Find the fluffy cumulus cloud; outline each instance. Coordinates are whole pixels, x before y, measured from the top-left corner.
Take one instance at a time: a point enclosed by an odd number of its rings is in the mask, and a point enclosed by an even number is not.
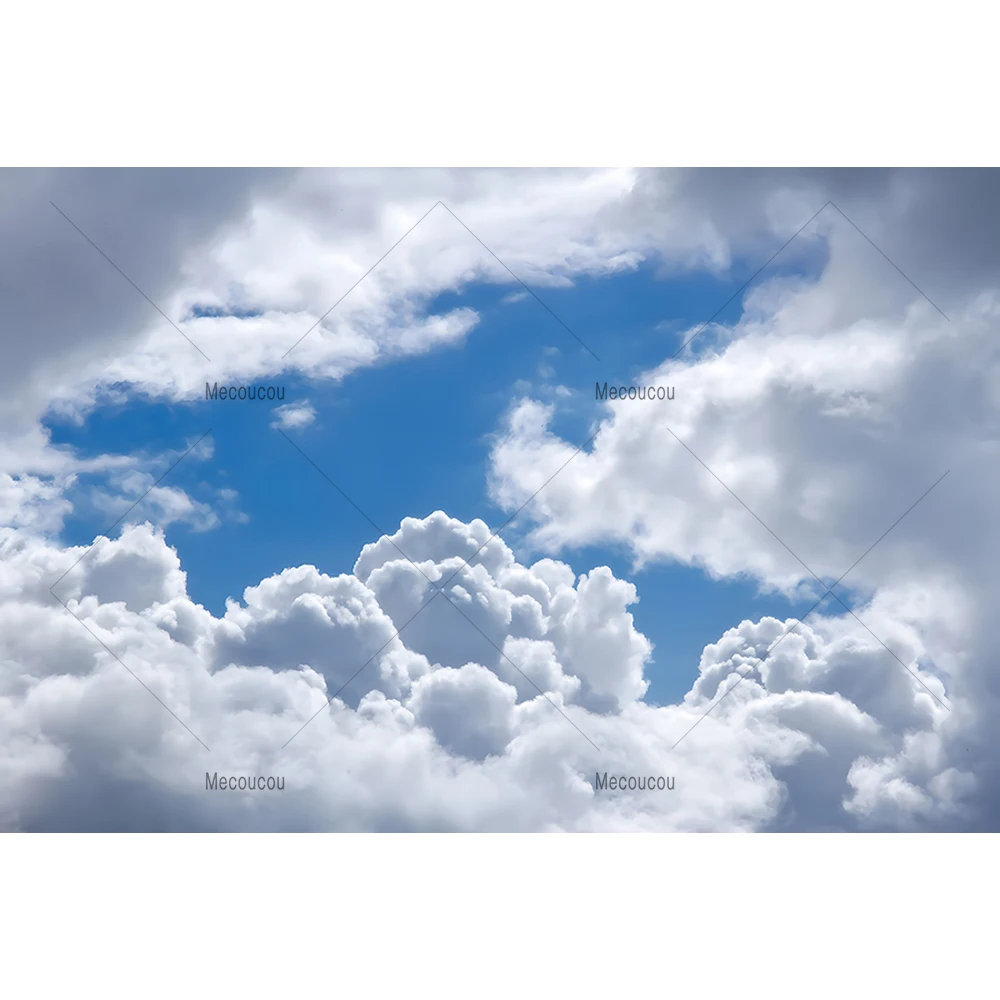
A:
[[[291,568],[250,588],[217,619],[189,598],[179,558],[158,529],[136,524],[87,552],[9,536],[5,539],[0,661],[6,665],[0,708],[4,718],[3,823],[21,829],[107,828],[592,829],[703,829],[864,823],[885,804],[879,785],[931,817],[958,815],[975,779],[960,768],[937,778],[934,797],[894,773],[911,740],[924,736],[921,753],[929,756],[942,712],[895,660],[842,619],[828,618],[788,638],[755,678],[746,680],[673,751],[671,747],[786,626],[779,621],[744,622],[705,650],[699,680],[681,706],[653,707],[641,701],[650,646],[632,622],[635,588],[602,567],[577,576],[567,564],[546,558],[526,566],[481,522],[463,523],[438,512],[423,520],[407,519],[394,535],[365,547],[352,573],[331,578],[310,565]],[[206,791],[206,774],[283,777],[284,791]],[[595,789],[595,774],[671,778],[672,791]],[[68,559],[78,561],[55,588],[56,602],[47,590]]]
[[[0,185],[0,262],[0,310],[6,354],[0,384],[0,827],[15,829],[995,829],[998,815],[996,643],[991,613],[997,589],[997,249],[998,182],[991,172],[361,171],[357,172],[8,172]],[[739,320],[707,328],[684,353],[642,372],[600,373],[611,384],[673,386],[671,401],[599,401],[593,441],[525,507],[527,560],[486,527],[433,513],[363,547],[351,572],[332,577],[311,566],[291,567],[246,589],[218,618],[190,598],[185,571],[165,532],[179,520],[203,530],[234,514],[234,495],[209,505],[161,483],[138,513],[90,550],[61,543],[61,523],[81,503],[107,507],[143,493],[176,455],[86,455],[51,443],[41,419],[53,410],[82,420],[92,407],[137,394],[183,401],[208,381],[239,382],[291,372],[336,382],[362,367],[452,347],[476,332],[472,309],[436,307],[441,295],[479,281],[514,282],[456,216],[529,283],[557,285],[657,262],[663,269],[735,273],[740,262],[767,256],[831,199],[788,252],[800,255],[802,277],[758,280],[745,295]],[[764,589],[819,596],[849,569],[847,579],[803,622],[741,621],[704,649],[694,685],[676,706],[646,701],[651,645],[629,613],[642,594],[607,568],[570,566],[565,552],[592,543],[627,547],[637,565],[682,561],[719,578],[750,577]],[[492,447],[489,487],[498,503],[518,510],[580,444],[553,430],[563,400],[528,395],[515,401]],[[282,777],[283,791],[206,791],[205,774]],[[171,317],[169,322],[126,284],[48,202],[53,201]],[[595,788],[603,773],[670,780],[670,790]],[[306,400],[276,409],[275,425],[292,432],[316,416]],[[922,286],[932,304],[865,240],[839,208]],[[385,262],[328,312],[405,231],[430,212]],[[947,469],[949,475],[883,538],[879,538]],[[79,477],[96,475],[105,485],[82,497]]]

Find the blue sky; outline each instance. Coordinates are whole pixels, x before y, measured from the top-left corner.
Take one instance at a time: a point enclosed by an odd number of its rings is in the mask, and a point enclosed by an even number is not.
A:
[[[362,369],[338,384],[280,376],[272,381],[286,387],[285,403],[308,399],[318,413],[314,424],[289,436],[380,528],[392,533],[404,516],[424,517],[437,508],[466,521],[479,516],[494,528],[509,516],[490,502],[485,483],[490,442],[513,398],[528,392],[545,399],[545,384],[560,384],[575,391],[560,401],[552,428],[570,441],[584,442],[601,410],[594,398],[594,382],[621,383],[675,353],[685,331],[702,324],[736,291],[753,270],[736,265],[731,280],[704,274],[668,279],[646,267],[607,278],[581,280],[571,287],[539,289],[544,302],[600,357],[597,361],[535,300],[516,285],[479,285],[431,300],[428,312],[470,305],[481,315],[479,324],[461,345]],[[241,597],[243,589],[288,566],[311,562],[330,575],[350,571],[362,546],[378,537],[375,529],[271,426],[273,404],[198,400],[186,405],[131,399],[123,404],[100,405],[81,426],[49,420],[54,444],[71,444],[87,454],[178,451],[210,428],[215,454],[207,459],[187,458],[163,481],[216,508],[222,524],[206,532],[173,523],[167,539],[178,548],[192,598],[219,615],[227,597]],[[662,564],[633,573],[627,552],[590,547],[558,554],[580,572],[602,563],[637,585],[640,602],[632,608],[637,626],[655,645],[647,700],[662,703],[679,700],[692,684],[702,648],[744,618],[797,616],[810,605],[763,593],[751,581],[712,581],[698,568]],[[87,544],[116,517],[85,501],[93,479],[80,484],[74,516],[65,527],[66,542]],[[524,562],[540,556],[523,546],[524,521],[515,521],[503,534]],[[782,261],[786,273],[811,273],[816,263],[800,256]],[[719,323],[734,323],[742,309],[741,294],[716,317]],[[712,338],[709,330],[696,341],[702,351]],[[224,490],[237,490],[238,501],[224,500]],[[690,475],[705,475],[692,458]]]

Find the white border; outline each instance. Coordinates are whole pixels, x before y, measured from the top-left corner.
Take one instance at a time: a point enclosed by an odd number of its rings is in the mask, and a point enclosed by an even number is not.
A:
[[[10,836],[2,838],[4,994],[16,998],[92,995],[109,998],[298,997],[307,989],[350,997],[511,998],[714,996],[822,998],[967,997],[993,995],[988,964],[997,891],[994,837],[974,835],[244,835]]]
[[[0,46],[0,82],[4,95],[2,162],[11,165],[323,165],[328,166],[679,165],[994,165],[998,161],[994,103],[997,6],[954,0],[946,8],[869,0],[841,0],[835,5],[771,0],[683,3],[616,0],[615,4],[537,0],[473,3],[462,0],[321,5],[305,0],[268,4],[181,0],[166,4],[97,0],[81,5],[61,1],[12,5],[5,11]]]

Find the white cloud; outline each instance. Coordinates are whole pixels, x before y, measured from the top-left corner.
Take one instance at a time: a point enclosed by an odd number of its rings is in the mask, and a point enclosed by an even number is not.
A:
[[[120,515],[124,507],[129,524],[149,519],[162,527],[175,523],[188,523],[195,531],[205,531],[217,527],[221,520],[209,504],[194,499],[183,490],[174,486],[150,486],[153,477],[148,474],[135,472],[121,485],[126,496],[108,494],[99,488],[92,491],[90,498],[94,505],[112,517]],[[130,506],[141,499],[141,505],[129,511]]]
[[[211,361],[183,341],[178,331],[149,309],[136,349],[99,356],[59,395],[87,396],[124,381],[154,395],[194,399],[207,379],[243,382],[283,370],[338,379],[363,366],[447,346],[463,340],[479,320],[469,307],[428,316],[427,305],[437,295],[482,280],[514,285],[514,278],[440,205],[361,281],[370,267],[441,198],[476,232],[483,228],[506,263],[523,278],[538,284],[569,283],[574,275],[608,273],[634,264],[640,256],[621,247],[616,236],[605,237],[593,224],[594,211],[620,197],[632,183],[631,172],[538,172],[526,187],[522,176],[503,171],[484,173],[471,188],[460,175],[441,172],[396,173],[308,171],[254,182],[251,201],[189,248],[158,304]],[[84,219],[80,225],[114,260],[116,236],[94,219]],[[552,218],[540,227],[536,211],[546,202]],[[81,239],[64,223],[67,238]]]
[[[315,421],[317,411],[309,404],[308,399],[298,403],[290,403],[277,407],[274,411],[274,418],[271,423],[272,428],[287,430],[300,429],[309,425]]]
[[[820,618],[786,641],[758,680],[746,680],[672,752],[671,745],[702,716],[721,684],[737,679],[741,658],[779,632],[782,622],[745,623],[705,650],[699,681],[682,705],[656,708],[637,700],[650,647],[626,611],[635,589],[603,568],[576,577],[568,565],[547,559],[524,566],[498,538],[446,590],[469,595],[463,608],[532,680],[527,681],[440,596],[393,638],[427,593],[427,583],[385,538],[364,548],[353,574],[329,577],[306,565],[264,580],[218,619],[188,598],[180,561],[157,531],[139,524],[104,542],[68,574],[57,590],[69,607],[212,751],[207,753],[42,587],[77,556],[21,534],[5,563],[8,595],[0,608],[0,661],[20,668],[4,671],[0,702],[6,769],[0,769],[6,826],[31,829],[96,828],[297,829],[689,829],[848,826],[883,820],[884,800],[873,791],[916,732],[937,739],[943,715],[897,663],[848,619]],[[440,514],[404,522],[392,541],[441,583],[489,536],[484,523],[464,524]],[[974,778],[956,768],[920,799],[923,812],[945,820],[965,809]],[[285,775],[284,796],[205,793],[205,772]],[[594,792],[595,773],[673,776],[673,792]],[[839,677],[856,678],[855,702],[841,694]],[[328,710],[323,703],[348,682]]]

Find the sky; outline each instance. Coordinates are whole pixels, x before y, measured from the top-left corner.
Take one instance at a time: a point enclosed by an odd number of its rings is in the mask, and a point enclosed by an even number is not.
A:
[[[0,824],[9,829],[374,830],[971,830],[996,829],[994,640],[987,615],[995,589],[997,247],[990,237],[1000,204],[995,171],[595,170],[7,171],[0,175],[5,366],[0,457],[0,709],[6,726]],[[282,793],[206,790],[204,773],[284,777]],[[282,386],[281,402],[206,400],[205,383]],[[674,386],[672,401],[596,400],[594,384]],[[671,791],[598,788],[602,772],[674,778]]]

